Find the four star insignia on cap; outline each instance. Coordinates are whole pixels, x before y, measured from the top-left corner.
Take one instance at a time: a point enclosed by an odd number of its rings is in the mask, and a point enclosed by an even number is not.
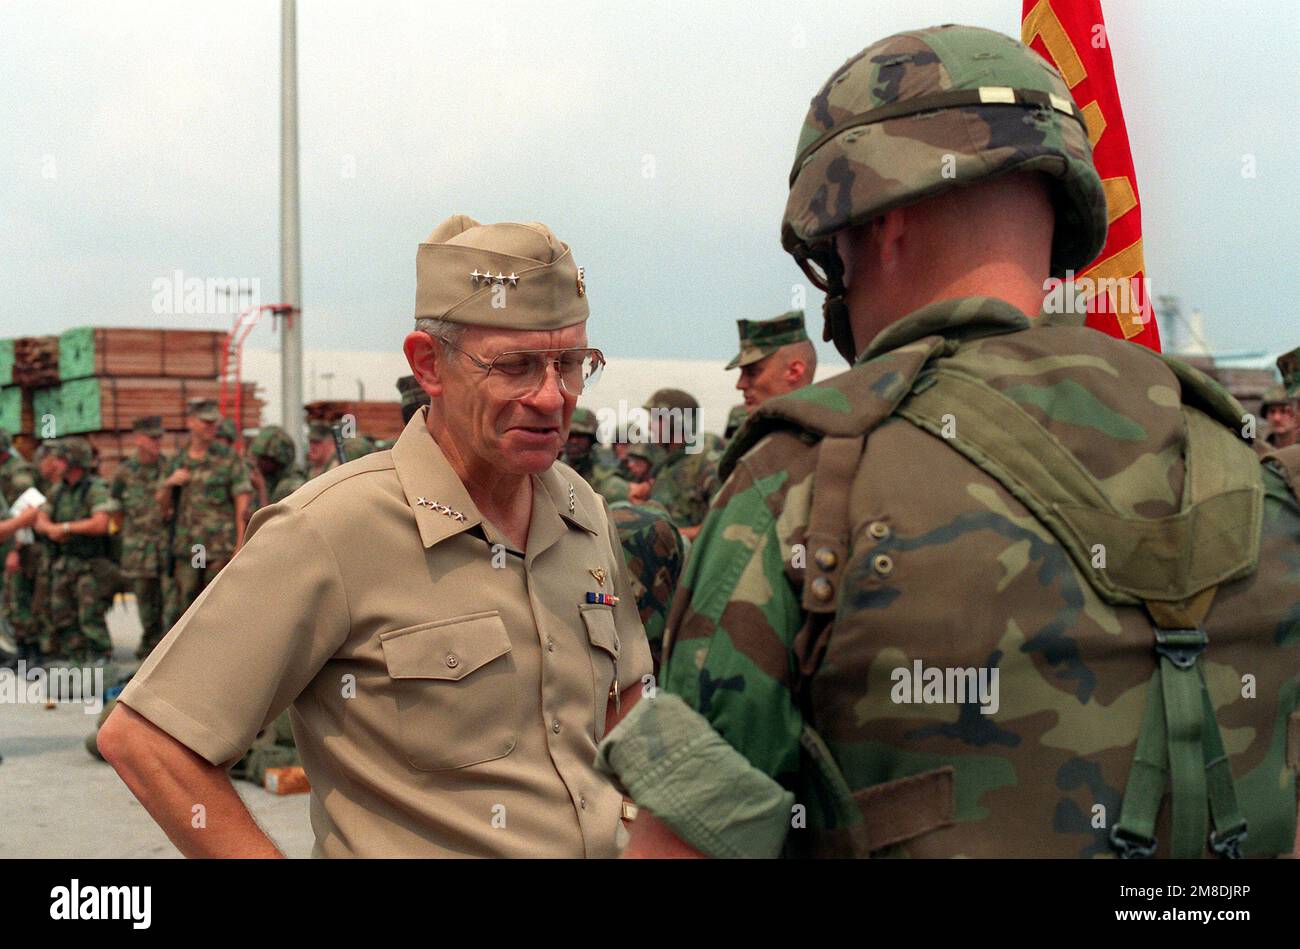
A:
[[[467,519],[464,514],[458,511],[454,511],[447,506],[436,501],[423,497],[419,497],[416,502],[418,506],[426,507],[454,520],[463,522]]]
[[[502,271],[494,275],[489,271],[480,273],[476,268],[470,275],[472,281],[476,286],[481,282],[485,285],[491,284],[517,286],[519,278],[514,272],[506,276]]]

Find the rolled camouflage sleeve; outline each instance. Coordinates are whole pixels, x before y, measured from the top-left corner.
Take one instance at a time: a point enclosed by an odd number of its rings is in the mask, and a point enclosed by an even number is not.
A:
[[[806,496],[807,476],[778,466],[783,443],[768,440],[746,456],[722,490],[701,531],[669,617],[669,640],[662,677],[662,688],[677,695],[745,759],[731,763],[739,777],[747,765],[766,778],[768,791],[792,780],[798,772],[803,719],[789,691],[795,668],[792,644],[803,619],[798,594],[785,571],[798,522],[799,501]],[[705,796],[676,793],[661,785],[674,780],[674,771],[635,760],[617,770],[623,785],[694,846],[711,853],[709,834],[724,833],[744,804],[734,794]],[[791,818],[787,807],[765,811],[765,820],[779,823],[782,840]],[[661,814],[656,805],[681,811]],[[748,784],[751,800],[758,791]]]

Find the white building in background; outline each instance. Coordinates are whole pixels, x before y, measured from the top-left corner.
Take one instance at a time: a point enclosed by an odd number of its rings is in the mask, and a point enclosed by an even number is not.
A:
[[[743,401],[735,385],[740,372],[724,370],[727,360],[656,360],[611,356],[599,384],[582,397],[579,404],[598,412],[604,406],[617,411],[621,399],[630,408],[641,407],[653,392],[666,386],[690,392],[701,403],[704,430],[722,434],[730,409]],[[303,356],[303,388],[305,401],[365,399],[375,401],[398,401],[396,380],[410,371],[401,352],[309,350]],[[263,424],[281,424],[279,351],[246,349],[243,354],[243,380],[257,383],[259,396],[263,401]],[[818,382],[845,369],[842,364],[825,369],[819,366]]]

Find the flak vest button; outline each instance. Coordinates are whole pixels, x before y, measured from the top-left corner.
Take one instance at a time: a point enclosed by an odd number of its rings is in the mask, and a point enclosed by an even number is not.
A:
[[[894,565],[892,558],[885,554],[881,554],[873,558],[872,565],[876,572],[883,576],[889,575],[892,571]]]
[[[811,584],[811,590],[814,598],[823,602],[828,601],[832,598],[834,591],[832,583],[826,577],[816,577]]]
[[[823,570],[829,571],[835,569],[838,563],[838,558],[834,550],[828,547],[821,547],[816,550],[814,554],[814,559],[817,565]]]
[[[876,539],[884,539],[890,536],[890,529],[888,525],[881,521],[874,521],[868,527],[868,532],[870,536]]]

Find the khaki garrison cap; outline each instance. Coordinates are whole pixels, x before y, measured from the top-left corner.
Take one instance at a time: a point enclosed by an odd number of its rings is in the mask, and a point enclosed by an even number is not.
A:
[[[760,361],[784,346],[809,339],[805,327],[803,310],[794,310],[767,321],[754,321],[741,319],[737,321],[740,344],[740,351],[725,368],[730,370]]]
[[[430,318],[465,324],[525,330],[554,330],[583,322],[589,316],[583,272],[574,262],[569,247],[541,222],[481,224],[466,215],[455,215],[442,222],[418,249],[415,319]],[[504,291],[504,305],[495,305]]]

